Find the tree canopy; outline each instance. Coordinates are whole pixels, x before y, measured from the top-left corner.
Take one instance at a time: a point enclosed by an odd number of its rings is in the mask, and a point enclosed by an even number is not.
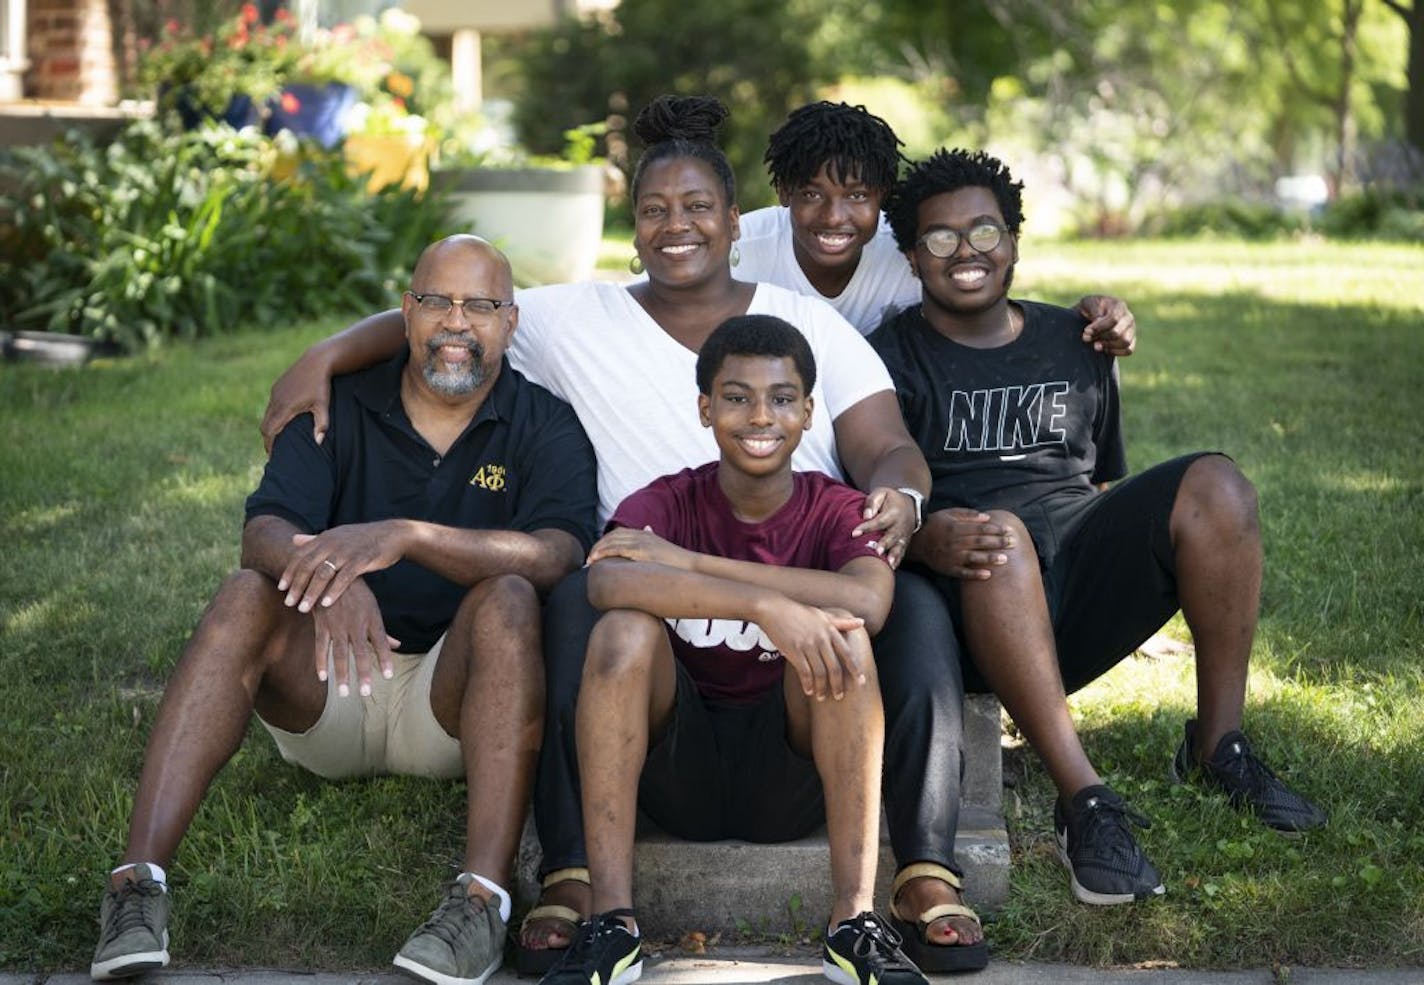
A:
[[[616,157],[619,124],[653,96],[665,91],[714,93],[733,109],[724,142],[739,177],[743,205],[762,204],[770,195],[759,163],[767,135],[793,106],[826,93],[878,91],[845,83],[874,77],[901,85],[917,102],[912,116],[931,122],[933,143],[986,144],[1053,160],[1068,185],[1109,223],[1168,197],[1265,193],[1276,178],[1301,171],[1322,171],[1334,189],[1350,189],[1363,180],[1418,180],[1421,149],[1419,0],[1053,0],[967,0],[929,5],[917,0],[791,0],[774,6],[746,0],[627,0],[599,19],[567,22],[505,46],[520,79],[516,120],[521,136],[534,150],[557,151],[566,128],[611,116]],[[891,111],[867,99],[871,109],[899,123]]]

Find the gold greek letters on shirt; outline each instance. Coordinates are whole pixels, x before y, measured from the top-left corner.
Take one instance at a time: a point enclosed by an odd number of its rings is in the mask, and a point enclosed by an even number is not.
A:
[[[491,491],[499,492],[504,490],[506,485],[506,469],[503,465],[491,464],[481,466],[471,478],[469,484]]]

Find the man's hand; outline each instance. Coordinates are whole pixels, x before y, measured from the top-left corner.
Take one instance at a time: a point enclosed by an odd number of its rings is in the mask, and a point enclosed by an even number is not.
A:
[[[639,530],[620,526],[609,532],[593,545],[587,557],[587,563],[591,564],[607,558],[622,558],[632,561],[656,563],[683,570],[693,570],[693,553],[669,542],[652,532],[651,526]]]
[[[765,612],[758,615],[757,623],[798,675],[804,694],[822,702],[828,695],[839,701],[844,697],[847,683],[864,684],[868,674],[844,634],[863,627],[864,619],[811,606],[781,596],[768,599]]]
[[[916,506],[913,499],[899,490],[886,487],[877,487],[867,494],[862,512],[863,520],[852,533],[852,537],[859,537],[866,533],[879,532],[877,539],[877,551],[894,568],[898,567],[915,532],[916,520]]]
[[[991,577],[993,567],[1008,563],[1008,551],[1015,549],[1015,533],[1009,528],[993,522],[986,513],[963,508],[951,508],[931,513],[920,532],[916,535],[915,548],[916,558],[941,574],[968,580],[983,580]]]
[[[1119,358],[1131,355],[1135,348],[1135,319],[1124,301],[1115,297],[1100,295],[1088,295],[1079,300],[1077,311],[1089,321],[1083,330],[1082,341],[1087,344],[1091,344],[1095,351],[1102,352]]]
[[[317,535],[295,534],[291,539],[296,548],[278,582],[278,590],[286,592],[285,604],[304,612],[333,605],[361,575],[389,567],[404,557],[403,522],[392,520],[361,524],[349,524],[336,527]]]
[[[312,613],[315,624],[314,660],[317,676],[322,682],[327,679],[329,651],[339,694],[344,697],[350,693],[350,664],[354,658],[358,691],[363,696],[370,695],[374,656],[383,677],[390,678],[393,673],[392,647],[400,643],[387,635],[374,595],[361,579],[356,579],[333,605],[318,608]]]
[[[270,455],[276,437],[289,422],[303,413],[310,412],[313,416],[313,430],[316,443],[322,442],[328,429],[331,373],[320,358],[308,350],[273,383],[260,427],[266,452]]]

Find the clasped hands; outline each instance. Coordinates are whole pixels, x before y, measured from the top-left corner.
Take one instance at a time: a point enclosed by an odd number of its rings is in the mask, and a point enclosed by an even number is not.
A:
[[[278,581],[278,590],[286,593],[283,604],[312,615],[315,623],[314,660],[317,677],[324,682],[328,675],[328,653],[340,696],[350,694],[350,665],[353,661],[360,695],[370,695],[373,660],[385,678],[393,676],[393,649],[400,642],[387,634],[376,599],[361,575],[386,568],[402,559],[398,526],[393,521],[338,526],[316,535],[293,534],[295,549]]]

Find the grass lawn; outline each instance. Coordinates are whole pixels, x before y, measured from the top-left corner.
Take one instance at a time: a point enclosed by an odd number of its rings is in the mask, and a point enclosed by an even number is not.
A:
[[[1333,244],[1027,244],[1018,287],[1023,295],[1066,302],[1095,289],[1128,297],[1139,321],[1140,353],[1122,364],[1130,461],[1136,469],[1199,446],[1229,451],[1259,488],[1267,548],[1263,614],[1247,709],[1249,731],[1271,763],[1331,810],[1327,830],[1294,842],[1272,835],[1194,789],[1169,787],[1166,767],[1195,698],[1189,657],[1133,658],[1073,699],[1089,753],[1110,781],[1155,822],[1141,839],[1169,886],[1163,901],[1104,910],[1074,904],[1050,845],[1051,788],[1031,753],[1010,754],[1013,895],[988,932],[998,957],[1100,963],[1162,961],[1197,966],[1424,964],[1424,618],[1424,248]],[[242,502],[258,478],[264,457],[256,427],[271,379],[309,342],[338,326],[334,323],[172,346],[156,356],[100,363],[74,373],[0,366],[0,537],[0,674],[0,967],[16,970],[80,969],[91,955],[102,875],[120,854],[142,751],[164,679],[214,587],[236,561]],[[172,927],[179,963],[349,968],[381,967],[429,910],[461,847],[463,796],[458,786],[399,778],[331,786],[285,765],[258,728],[214,786],[171,872],[178,900]]]

